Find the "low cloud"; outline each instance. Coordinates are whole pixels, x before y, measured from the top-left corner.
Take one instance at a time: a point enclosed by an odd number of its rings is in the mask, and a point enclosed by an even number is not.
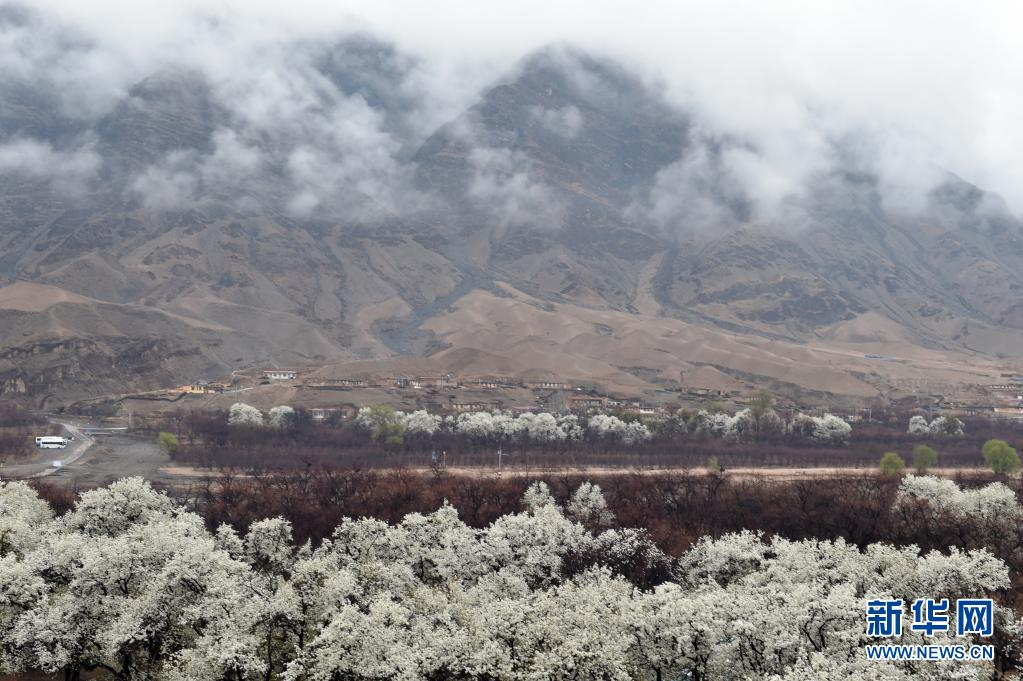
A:
[[[534,172],[531,164],[525,155],[505,149],[477,147],[470,152],[469,160],[475,172],[467,195],[502,228],[527,227],[555,228],[560,226],[563,218],[564,205]]]
[[[745,188],[718,152],[706,141],[700,141],[682,159],[666,167],[658,173],[653,186],[643,198],[633,203],[627,210],[628,217],[640,223],[652,225],[665,236],[677,235],[681,236],[731,228],[745,220],[749,201]]]
[[[131,190],[140,196],[147,208],[158,210],[170,210],[182,208],[195,203],[198,199],[199,179],[195,172],[195,154],[188,152],[174,152],[160,163],[149,167],[134,179],[131,184]]]
[[[582,114],[578,108],[571,105],[558,108],[550,108],[534,107],[531,111],[532,116],[551,132],[566,138],[574,138],[581,130],[584,122]]]
[[[33,139],[21,138],[0,144],[0,175],[13,174],[33,179],[47,181],[59,192],[71,195],[79,195],[85,193],[93,182],[101,164],[101,159],[91,143],[68,150],[56,150],[50,143]]]
[[[227,113],[207,149],[184,155],[174,152],[139,172],[127,186],[157,206],[223,187],[278,197],[295,215],[367,205],[383,211],[412,211],[427,199],[415,190],[408,158],[431,132],[472,105],[485,87],[511,71],[524,56],[549,44],[567,44],[617,61],[658,87],[673,106],[686,111],[708,140],[728,141],[720,147],[707,146],[662,171],[647,194],[637,197],[633,212],[658,225],[715,225],[718,219],[782,220],[820,183],[849,170],[875,176],[884,208],[896,212],[919,212],[948,171],[1004,196],[1011,212],[1023,213],[1023,169],[1014,151],[1023,145],[1023,64],[1016,58],[1021,8],[1001,3],[928,8],[877,1],[824,3],[653,3],[636,13],[634,5],[618,1],[596,5],[573,0],[559,13],[531,0],[516,4],[475,3],[450,12],[406,0],[384,3],[295,1],[286,7],[266,0],[127,5],[113,0],[33,0],[0,8],[0,83],[25,83],[54,94],[61,116],[89,125],[101,121],[138,81],[171,65],[194,69],[208,81],[215,103]],[[475,201],[490,200],[502,224],[557,223],[560,207],[537,175],[510,152],[484,148],[474,159],[480,174],[471,186]],[[101,163],[96,147],[36,139],[20,130],[0,130],[7,171],[51,177],[56,185],[80,192]],[[578,135],[586,114],[571,106],[533,109],[534,120],[567,139]],[[572,73],[578,87],[602,87],[579,68]],[[67,170],[38,171],[52,161]]]

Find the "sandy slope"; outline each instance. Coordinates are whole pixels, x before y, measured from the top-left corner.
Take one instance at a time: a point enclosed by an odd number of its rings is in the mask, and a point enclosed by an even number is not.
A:
[[[672,319],[559,304],[545,311],[520,294],[503,299],[485,292],[475,292],[459,302],[450,313],[429,321],[426,326],[454,348],[469,348],[502,356],[524,370],[543,370],[568,376],[585,377],[626,386],[681,380],[684,385],[715,387],[742,374],[797,385],[807,390],[862,397],[877,396],[879,388],[899,379],[925,378],[967,385],[988,381],[995,369],[982,360],[964,354],[932,352],[906,343],[883,342],[883,349],[902,353],[897,360],[880,361],[864,357],[871,344],[827,343],[799,344],[738,335]],[[446,350],[434,356],[439,362],[457,350]]]
[[[97,304],[101,301],[76,294],[54,286],[29,282],[18,282],[0,288],[0,309],[13,310],[27,312],[41,312],[55,305],[62,303]]]

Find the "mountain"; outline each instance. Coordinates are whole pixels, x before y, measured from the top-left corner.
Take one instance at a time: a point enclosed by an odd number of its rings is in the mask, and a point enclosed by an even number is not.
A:
[[[59,114],[59,92],[10,79],[0,81],[0,149],[41,159],[46,171],[0,165],[0,393],[73,395],[153,388],[260,364],[324,366],[405,355],[430,357],[437,368],[482,373],[556,372],[639,391],[702,381],[753,381],[818,394],[891,397],[900,381],[922,375],[935,382],[974,385],[1019,360],[1023,325],[1023,227],[998,198],[948,173],[918,211],[887,208],[879,179],[851,166],[814,179],[800,203],[777,215],[759,215],[729,179],[723,158],[744,142],[709,134],[652,85],[611,62],[565,48],[542,50],[482,93],[474,105],[429,134],[416,136],[422,112],[404,83],[416,64],[387,46],[360,36],[339,44],[308,47],[316,87],[282,116],[230,106],[221,84],[186,68],[167,68],[136,84],[103,116],[88,122]],[[327,137],[368,120],[375,126],[354,151],[329,146]],[[876,352],[900,357],[895,364],[863,359]]]

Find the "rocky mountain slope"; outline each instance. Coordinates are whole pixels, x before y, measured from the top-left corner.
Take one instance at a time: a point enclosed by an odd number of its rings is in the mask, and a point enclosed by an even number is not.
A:
[[[0,392],[96,392],[118,387],[142,388],[216,375],[259,363],[312,366],[392,356],[451,354],[472,335],[472,326],[455,335],[444,321],[467,295],[524,301],[539,311],[563,307],[637,321],[665,319],[730,333],[747,347],[781,342],[796,350],[805,343],[994,358],[1019,359],[1023,321],[1023,226],[997,198],[949,174],[913,214],[887,209],[876,177],[853,168],[817,178],[803,200],[786,214],[762,216],[729,181],[722,159],[736,141],[706,133],[651,86],[614,63],[560,48],[534,55],[480,96],[476,104],[429,135],[416,137],[415,103],[396,83],[407,66],[389,47],[359,39],[319,49],[313,62],[324,91],[273,126],[224,103],[224,88],[200,73],[171,67],[140,82],[101,117],[89,121],[63,113],[48,88],[7,78],[0,88],[0,148],[34,154],[40,166],[0,166]],[[385,135],[366,144],[387,154],[385,170],[369,177],[326,144],[330,167],[288,127],[340,101],[357,103],[350,116],[372,116]],[[626,353],[616,344],[557,341],[580,361],[564,370],[583,374],[595,367],[634,367],[658,353],[649,382],[677,373],[689,359],[684,348],[660,349],[655,335],[637,335]],[[704,363],[750,376],[779,374],[743,352]],[[848,377],[832,384],[836,393],[868,394],[885,380]],[[504,346],[494,352],[493,371],[506,359],[522,371],[531,353]],[[479,319],[480,329],[514,321]],[[388,200],[381,200],[381,175],[389,182]],[[319,187],[315,199],[295,178]],[[539,315],[555,332],[558,315]],[[336,116],[326,129],[347,124]]]

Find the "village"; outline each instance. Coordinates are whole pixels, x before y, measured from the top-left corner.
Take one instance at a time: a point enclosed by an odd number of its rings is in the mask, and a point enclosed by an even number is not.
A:
[[[436,413],[453,413],[495,410],[523,413],[543,411],[580,413],[614,411],[644,416],[662,416],[669,413],[669,398],[685,397],[696,403],[710,399],[742,400],[741,392],[692,387],[682,395],[665,392],[662,400],[645,400],[605,394],[597,384],[575,383],[549,376],[520,378],[492,376],[456,376],[452,374],[420,375],[356,375],[338,378],[307,378],[301,370],[272,368],[236,376],[236,382],[201,381],[160,392],[161,399],[200,396],[209,398],[241,392],[253,392],[245,398],[258,401],[261,394],[279,394],[282,387],[300,403],[308,405],[313,419],[322,420],[333,417],[351,418],[360,407],[369,404],[389,404],[396,407],[422,409]],[[145,397],[152,398],[155,394],[147,393]],[[338,403],[327,407],[327,402]]]
[[[162,412],[173,403],[173,408],[226,409],[236,401],[245,401],[267,408],[281,404],[306,407],[315,421],[352,419],[360,407],[381,404],[408,411],[420,409],[439,414],[501,410],[514,414],[541,412],[588,414],[595,413],[618,413],[654,419],[663,418],[680,409],[722,408],[733,411],[742,408],[761,386],[751,383],[726,388],[686,385],[658,389],[655,393],[642,396],[619,394],[597,382],[571,381],[549,375],[521,376],[379,373],[357,373],[336,377],[323,377],[315,369],[273,368],[243,370],[219,381],[197,381],[171,389],[121,396],[117,401],[131,413]],[[783,412],[836,413],[849,423],[879,418],[884,412],[917,413],[929,416],[981,417],[1023,420],[1023,376],[1003,374],[1004,383],[974,386],[968,391],[952,386],[916,382],[902,386],[901,396],[889,402],[878,401],[841,406],[825,398],[795,399],[776,392],[777,407]]]

